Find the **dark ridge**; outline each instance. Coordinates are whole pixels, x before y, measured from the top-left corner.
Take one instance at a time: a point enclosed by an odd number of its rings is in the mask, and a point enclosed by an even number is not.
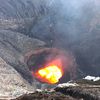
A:
[[[45,92],[38,92],[27,94],[25,94],[15,99],[11,99],[14,100],[78,100],[76,99],[75,99],[69,96],[66,96],[60,93],[55,92],[51,93],[47,92],[43,91]]]
[[[84,91],[84,88],[80,87],[64,87],[62,88],[58,87],[54,89],[56,90],[54,91],[58,92],[63,93],[63,94],[71,96],[77,99],[79,99],[83,98],[83,100],[99,100],[100,98],[96,95],[95,95],[90,92]]]

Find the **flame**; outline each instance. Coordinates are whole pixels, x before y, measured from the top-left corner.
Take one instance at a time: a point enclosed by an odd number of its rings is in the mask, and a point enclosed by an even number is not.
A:
[[[49,66],[43,69],[41,69],[38,71],[38,75],[40,75],[42,79],[43,77],[45,80],[46,81],[49,83],[53,84],[58,82],[59,80],[62,76],[62,72],[61,71],[57,66],[53,65],[51,66]]]
[[[54,84],[58,82],[59,82],[59,80],[63,75],[63,71],[61,66],[58,65],[61,65],[57,59],[56,62],[57,64],[56,64],[53,62],[49,64],[49,65],[38,70],[35,74],[36,78],[40,80],[42,82],[44,82],[50,84]],[[59,63],[57,63],[57,62],[58,62]]]

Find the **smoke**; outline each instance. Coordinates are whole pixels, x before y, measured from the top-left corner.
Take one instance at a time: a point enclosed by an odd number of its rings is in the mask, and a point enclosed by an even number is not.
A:
[[[76,66],[78,65],[77,69],[84,74],[84,72],[86,73],[90,73],[94,71],[95,70],[91,67],[92,65],[93,59],[91,59],[95,56],[96,57],[99,55],[94,53],[89,52],[91,47],[92,41],[96,39],[96,38],[93,31],[96,27],[96,26],[99,22],[98,20],[100,16],[99,11],[100,6],[100,2],[97,0],[58,0],[37,0],[39,1],[33,0],[32,3],[34,7],[35,4],[35,8],[33,7],[35,10],[30,10],[35,12],[34,13],[31,17],[33,16],[36,17],[35,21],[32,25],[27,35],[31,36],[29,37],[33,37],[43,40],[41,41],[45,41],[48,47],[53,47],[63,49],[69,54],[68,57],[68,58],[72,59],[70,60],[72,64],[69,69],[71,69],[67,72],[66,70],[66,73],[61,81],[64,80],[66,81],[67,77],[68,77],[72,77],[68,79],[75,79],[76,75]],[[71,74],[68,76],[67,73]],[[99,48],[98,52],[100,50]],[[90,68],[91,70],[91,71],[89,70]]]
[[[99,19],[100,15],[99,11],[100,7],[100,1],[96,0],[57,0],[52,0],[51,4],[49,1],[51,1],[49,0],[48,1],[43,7],[45,9],[40,18],[35,25],[31,31],[33,36],[34,37],[38,38],[46,42],[49,47],[55,47],[62,48],[69,51],[73,52],[74,55],[77,61],[77,62],[82,69],[81,70],[87,71],[89,67],[90,66],[94,66],[94,64],[92,64],[94,56],[97,57],[98,55],[95,51],[94,49],[96,45],[97,44],[92,42],[95,40],[97,40],[96,35],[100,34],[99,33],[99,27],[100,21]],[[91,51],[91,45],[94,44],[94,46],[92,47],[95,53],[96,54],[94,54],[88,51],[90,51]],[[91,67],[91,72],[89,71],[87,72],[91,73],[94,70]],[[83,65],[82,61],[84,58],[84,61],[85,65]],[[85,66],[89,66],[88,67],[83,67]],[[98,52],[100,49],[99,47]],[[88,52],[88,54],[86,53]],[[42,3],[41,4],[42,6]]]
[[[83,60],[84,56],[88,56],[87,55],[86,52],[88,48],[87,47],[87,42],[84,42],[88,39],[90,39],[94,36],[92,35],[91,37],[91,33],[94,28],[95,28],[95,24],[94,23],[97,15],[99,15],[99,6],[100,2],[95,0],[58,0],[48,0],[42,1],[44,0],[40,0],[36,2],[34,2],[34,4],[36,3],[36,11],[38,16],[36,17],[39,17],[33,25],[30,36],[38,38],[46,42],[49,48],[50,47],[54,47],[62,49],[64,49],[69,55],[70,60],[72,64],[69,69],[68,73],[70,73],[69,77],[72,77],[69,79],[75,79],[76,75],[76,68],[77,65],[82,67],[84,67],[81,69],[86,71],[87,69],[90,65],[91,66],[89,62],[91,62],[86,58],[86,62],[85,59]],[[68,76],[67,74],[66,74],[64,78],[62,80],[64,79],[65,81]],[[82,63],[81,65],[81,59],[87,65],[85,65]],[[83,66],[89,66],[87,67],[85,67]],[[98,22],[97,20],[96,22]],[[73,67],[74,65],[75,67]],[[67,71],[65,72],[67,73]],[[69,51],[71,52],[68,52]],[[92,68],[91,69],[92,71]]]
[[[94,0],[84,1],[85,0],[78,1],[80,0],[51,0],[53,1],[48,0],[47,2],[43,1],[42,3],[41,1],[40,7],[42,7],[42,11],[41,9],[42,14],[40,18],[37,22],[32,29],[31,33],[33,33],[30,35],[38,38],[42,40],[47,42],[49,46],[50,44],[54,45],[61,46],[67,42],[66,46],[73,42],[80,39],[79,35],[81,36],[83,32],[86,32],[90,30],[87,27],[86,29],[87,25],[89,28],[90,24],[89,26],[92,16],[93,18],[94,12],[95,7]],[[84,23],[88,21],[89,20],[90,20],[89,23],[87,23],[84,27]]]
[[[31,24],[25,24],[25,29],[29,28],[27,32],[22,28],[23,31],[20,33],[26,34],[31,37],[37,38],[43,41],[45,41],[48,47],[53,47],[63,49],[68,53],[69,53],[70,57],[69,57],[73,63],[72,66],[76,66],[77,65],[83,70],[88,73],[87,68],[90,69],[89,65],[90,66],[92,66],[92,62],[94,63],[92,58],[97,57],[98,59],[98,54],[93,52],[94,53],[89,52],[91,51],[91,46],[94,42],[94,46],[93,46],[95,49],[95,45],[94,41],[92,44],[92,41],[96,40],[96,35],[94,35],[98,33],[93,34],[94,29],[96,29],[96,25],[99,24],[100,21],[98,20],[100,16],[99,10],[100,8],[100,1],[98,0],[27,0],[23,0],[15,1],[17,0],[13,0],[9,2],[11,5],[10,9],[12,9],[13,7],[12,14],[14,15],[19,18],[17,19],[24,18],[22,19],[28,18],[32,18]],[[76,69],[75,67],[69,67],[74,71],[71,72],[75,73]],[[69,76],[76,77],[75,74],[73,76],[72,74]],[[95,70],[91,68],[91,72]],[[18,16],[17,14],[15,14],[17,9]],[[96,48],[98,49],[99,52],[100,50],[100,49]],[[12,16],[10,12],[10,16]],[[13,13],[14,10],[14,14]]]

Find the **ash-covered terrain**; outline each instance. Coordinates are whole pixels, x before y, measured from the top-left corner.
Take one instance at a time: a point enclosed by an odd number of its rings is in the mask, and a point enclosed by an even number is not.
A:
[[[99,80],[95,82],[88,80],[84,79],[80,79],[82,80],[79,80],[75,82],[70,82],[57,85],[56,87],[50,90],[37,90],[36,92],[28,94],[23,95],[13,100],[100,100],[100,80]]]
[[[0,0],[0,98],[3,99],[17,97],[23,94],[33,92],[38,88],[45,88],[49,86],[44,84],[37,82],[32,75],[26,63],[27,58],[29,57],[31,53],[38,49],[38,50],[42,48],[42,49],[47,47],[50,48],[57,48],[61,49],[65,51],[70,55],[72,59],[72,63],[71,70],[65,71],[63,77],[61,78],[59,83],[67,82],[68,81],[74,79],[80,79],[88,75],[99,76],[100,76],[100,45],[99,47],[100,41],[100,1],[98,0],[63,0],[9,0]],[[58,97],[59,94],[47,94],[43,93],[48,97]],[[72,95],[71,99],[68,95],[69,100],[74,100]],[[66,100],[66,96],[62,97],[62,93],[60,98],[65,98],[65,100]],[[80,80],[81,85],[84,82]],[[95,91],[100,91],[99,88]],[[77,88],[76,86],[75,90],[77,90],[79,87]],[[81,87],[83,90],[82,92],[86,91]],[[39,92],[38,96],[42,94],[40,93]],[[51,86],[49,87],[53,87],[55,86]],[[86,99],[84,100],[88,100],[90,99]],[[88,83],[91,84],[91,82]],[[65,67],[68,65],[64,66]]]

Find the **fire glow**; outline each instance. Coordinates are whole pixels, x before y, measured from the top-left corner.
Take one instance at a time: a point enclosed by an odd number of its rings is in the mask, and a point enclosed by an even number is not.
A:
[[[62,77],[62,73],[60,69],[58,69],[60,68],[54,65],[51,66],[49,66],[45,68],[38,71],[38,75],[42,77],[40,78],[44,78],[46,82],[47,81],[49,83],[53,84],[58,82],[61,77]]]
[[[42,68],[38,70],[35,74],[36,78],[40,80],[42,82],[44,82],[50,84],[54,84],[60,81],[58,80],[63,76],[63,72],[61,64],[61,61],[60,60],[56,60],[54,61],[45,67]]]
[[[69,67],[71,63],[71,59],[68,53],[67,53],[63,50],[62,50],[55,48],[41,48],[43,49],[38,49],[32,52],[28,53],[27,52],[26,58],[26,62],[30,71],[31,71],[33,77],[38,81],[42,83],[53,84],[55,84],[61,81],[65,73],[65,70],[67,70],[68,72],[69,68]]]

